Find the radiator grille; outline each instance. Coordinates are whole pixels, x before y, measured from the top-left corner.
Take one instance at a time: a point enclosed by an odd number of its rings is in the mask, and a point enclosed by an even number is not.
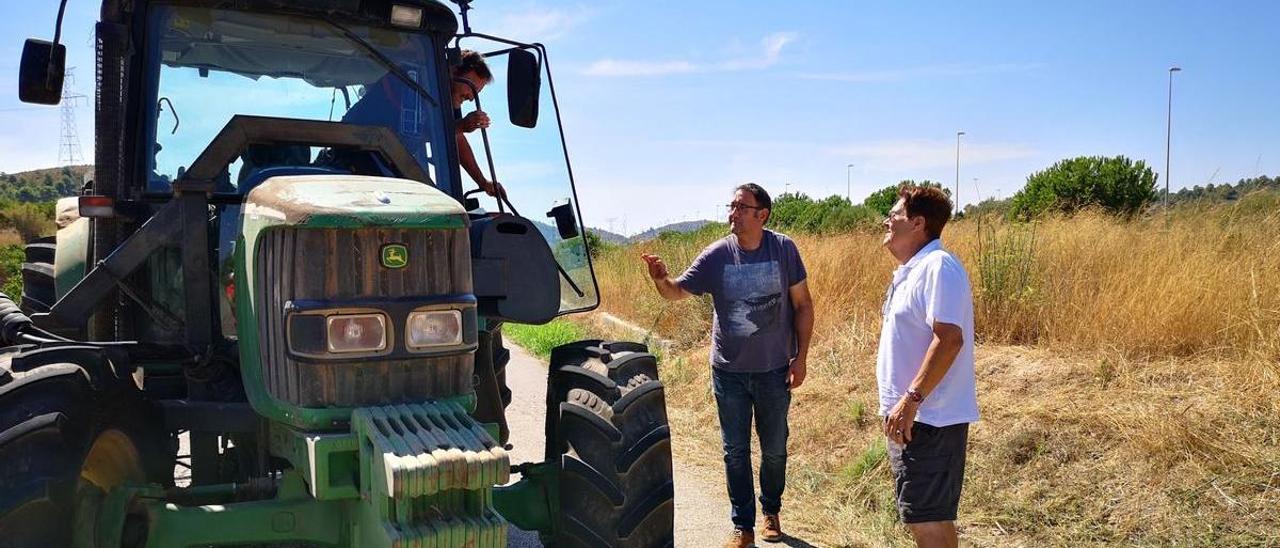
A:
[[[303,407],[346,406],[367,406],[457,395],[472,391],[473,353],[442,357],[384,360],[331,360],[302,362],[291,358],[287,350],[285,304],[292,300],[387,298],[472,293],[468,238],[466,230],[392,229],[310,229],[276,228],[263,233],[257,253],[258,295],[263,375],[268,390],[275,398]],[[404,244],[410,253],[407,267],[391,269],[381,266],[381,246],[390,243]]]

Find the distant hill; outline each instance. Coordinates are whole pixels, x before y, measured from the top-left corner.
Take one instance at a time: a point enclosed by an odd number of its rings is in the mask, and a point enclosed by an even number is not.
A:
[[[589,227],[588,230],[598,236],[602,240],[609,243],[624,244],[628,242],[628,238],[619,234],[613,233],[602,229]]]
[[[629,243],[641,242],[655,238],[661,233],[668,232],[686,233],[695,231],[712,222],[707,220],[698,220],[694,221],[686,221],[674,223],[650,229],[628,238]]]
[[[82,186],[84,175],[92,170],[93,165],[76,165],[42,169],[15,173],[0,173],[0,200],[23,202],[46,202],[55,201],[59,198],[76,195]]]

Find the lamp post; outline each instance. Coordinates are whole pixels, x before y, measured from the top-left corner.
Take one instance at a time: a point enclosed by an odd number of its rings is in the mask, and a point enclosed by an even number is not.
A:
[[[851,203],[851,171],[855,164],[851,163],[847,165],[847,181],[846,198]]]
[[[955,193],[953,197],[955,205],[955,214],[958,215],[960,211],[959,190],[960,148],[960,137],[966,134],[963,130],[956,133],[956,161],[955,184]]]
[[[1166,145],[1166,168],[1164,174],[1166,181],[1164,197],[1164,208],[1166,212],[1166,216],[1168,215],[1170,184],[1170,164],[1171,130],[1172,79],[1174,73],[1182,71],[1180,67],[1174,66],[1168,69],[1168,91],[1167,114]]]

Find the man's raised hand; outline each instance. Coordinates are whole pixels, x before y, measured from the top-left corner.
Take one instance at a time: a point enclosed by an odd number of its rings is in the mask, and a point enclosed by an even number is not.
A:
[[[642,254],[641,257],[646,263],[650,277],[655,280],[660,280],[668,277],[668,271],[666,265],[659,256],[650,254]]]

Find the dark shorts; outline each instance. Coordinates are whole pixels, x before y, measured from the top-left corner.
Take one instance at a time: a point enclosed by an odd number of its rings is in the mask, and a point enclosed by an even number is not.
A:
[[[895,492],[900,518],[906,524],[956,520],[964,473],[968,426],[966,422],[940,428],[917,422],[913,426],[911,442],[903,446],[888,442],[888,457],[895,481]]]

